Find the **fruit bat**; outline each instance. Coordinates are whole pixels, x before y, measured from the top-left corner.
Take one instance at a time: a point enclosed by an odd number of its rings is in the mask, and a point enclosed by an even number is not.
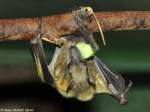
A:
[[[91,18],[91,14],[93,15],[92,9],[88,7],[81,7],[81,8],[74,12],[72,12],[79,27],[79,35],[75,35],[75,34],[64,37],[62,37],[64,41],[62,45],[56,48],[53,58],[50,64],[48,65],[46,61],[44,52],[42,44],[42,38],[40,34],[38,36],[31,40],[32,51],[38,73],[38,75],[42,81],[50,84],[55,88],[57,89],[59,93],[63,95],[65,97],[75,97],[81,101],[87,101],[93,98],[93,96],[97,93],[104,93],[109,94],[113,96],[119,100],[121,104],[126,104],[127,102],[126,96],[128,91],[132,84],[133,83],[129,80],[127,84],[126,81],[121,75],[118,75],[112,72],[100,59],[96,57],[94,53],[99,49],[97,44],[94,39],[93,36],[92,32],[88,32],[85,26],[86,26],[87,22],[89,22]],[[105,45],[105,43],[102,32],[99,24],[98,26],[102,35],[103,41]],[[93,17],[95,18],[97,25],[98,23],[95,16],[95,15]],[[89,52],[85,52],[86,49]],[[87,16],[82,16],[85,15],[85,12]],[[81,14],[79,15],[76,14]]]
[[[49,66],[46,62],[45,57],[43,50],[42,45],[40,41],[35,41],[38,42],[34,45],[32,42],[33,57],[34,57],[38,73],[42,81],[50,84],[55,88],[57,89],[59,93],[63,95],[65,97],[75,97],[80,100],[83,101],[87,101],[93,98],[93,96],[97,93],[105,93],[109,94],[113,96],[119,100],[121,104],[123,104],[127,103],[126,94],[128,90],[131,86],[131,82],[130,80],[128,84],[126,84],[125,80],[121,75],[117,75],[110,70],[102,61],[95,56],[95,55],[89,58],[85,59],[82,58],[80,52],[76,46],[76,44],[83,40],[78,38],[81,38],[79,37],[73,36],[69,36],[70,40],[69,38],[66,43],[65,42],[63,46],[56,48],[53,58]],[[42,39],[38,38],[36,38],[40,40]],[[75,42],[75,39],[79,39],[77,40]],[[73,40],[71,39],[74,38]]]

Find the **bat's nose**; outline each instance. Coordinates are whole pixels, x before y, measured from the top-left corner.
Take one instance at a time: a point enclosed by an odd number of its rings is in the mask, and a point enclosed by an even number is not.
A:
[[[128,100],[124,99],[121,99],[120,102],[120,104],[125,105],[128,103]]]

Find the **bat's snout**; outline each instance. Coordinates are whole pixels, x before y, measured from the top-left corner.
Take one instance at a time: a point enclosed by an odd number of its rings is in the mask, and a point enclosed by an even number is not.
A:
[[[121,95],[120,102],[120,104],[125,105],[129,102],[128,101],[127,98],[123,95]]]

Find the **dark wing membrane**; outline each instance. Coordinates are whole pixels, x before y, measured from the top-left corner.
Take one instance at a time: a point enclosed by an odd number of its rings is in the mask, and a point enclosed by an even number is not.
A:
[[[110,88],[114,94],[123,94],[128,88],[130,84],[131,87],[131,85],[130,83],[127,87],[125,79],[121,76],[121,75],[113,73],[102,61],[95,56],[94,59],[94,61],[96,65],[99,72],[104,76],[107,81],[110,87],[111,85],[111,88]]]
[[[43,52],[42,40],[40,38],[36,38],[36,43],[32,43],[31,41],[31,46],[33,57],[33,58],[35,61],[36,66],[39,78],[42,80],[40,81],[46,82],[52,84],[53,84],[53,79],[49,71],[47,63],[45,57],[44,50]]]

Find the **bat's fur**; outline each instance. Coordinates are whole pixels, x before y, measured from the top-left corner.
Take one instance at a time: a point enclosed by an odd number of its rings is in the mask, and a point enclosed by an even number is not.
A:
[[[131,81],[127,87],[125,81],[125,80],[121,75],[117,75],[112,72],[111,71],[103,62],[96,57],[94,56],[88,59],[82,59],[80,58],[80,54],[75,47],[76,44],[80,42],[84,42],[83,38],[79,36],[67,36],[66,40],[60,49],[59,53],[54,55],[53,59],[57,60],[52,64],[54,65],[49,68],[54,72],[51,72],[51,73],[54,79],[54,83],[55,87],[63,96],[68,97],[75,97],[81,101],[85,101],[89,100],[93,98],[94,94],[99,93],[106,93],[111,95],[115,97],[119,100],[121,104],[125,104],[127,101],[126,97],[126,93],[130,87],[131,85]]]
[[[51,74],[53,75],[55,82],[54,80],[57,89],[63,96],[68,97],[77,97],[79,100],[86,101],[91,99],[95,93],[103,92],[107,92],[110,93],[110,92],[107,88],[107,83],[103,76],[99,74],[94,63],[92,58],[87,60],[76,59],[76,61],[72,62],[72,60],[70,57],[70,48],[76,44],[81,41],[83,41],[82,38],[71,36],[67,41],[60,49],[61,49],[60,54],[62,55],[59,55],[53,69],[54,73]],[[80,58],[79,56],[78,58]],[[75,39],[76,38],[76,41]],[[68,67],[69,66],[71,67]]]

